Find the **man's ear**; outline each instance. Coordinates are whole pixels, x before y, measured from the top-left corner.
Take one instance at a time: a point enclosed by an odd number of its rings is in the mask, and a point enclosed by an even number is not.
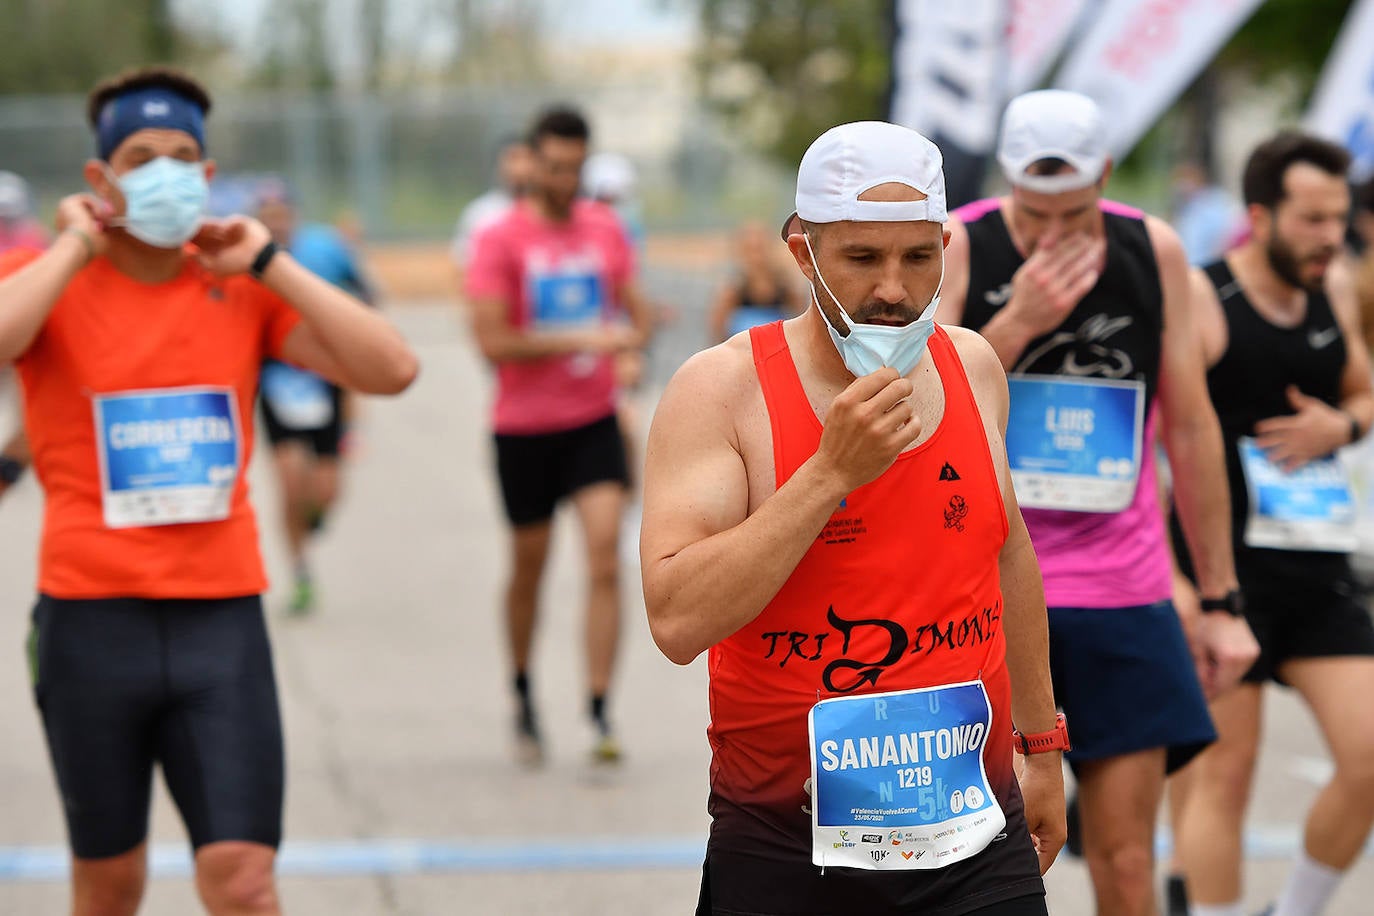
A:
[[[1105,191],[1105,187],[1114,169],[1114,161],[1109,157],[1105,163],[1102,175],[1097,184],[1099,192]]]
[[[947,228],[942,231],[942,248],[947,249],[953,234]]]
[[[1275,212],[1265,205],[1257,203],[1253,203],[1247,206],[1247,212],[1252,236],[1262,240],[1266,240],[1271,237]]]
[[[814,284],[816,277],[814,264],[811,257],[811,252],[808,248],[805,235],[800,231],[787,236],[787,246],[798,267],[806,278]]]
[[[121,214],[125,211],[125,202],[112,171],[107,162],[97,159],[89,159],[83,167],[83,177],[96,196],[109,208],[108,213]]]
[[[207,181],[212,180],[217,170],[217,164],[215,160],[211,159],[203,160],[204,175]]]

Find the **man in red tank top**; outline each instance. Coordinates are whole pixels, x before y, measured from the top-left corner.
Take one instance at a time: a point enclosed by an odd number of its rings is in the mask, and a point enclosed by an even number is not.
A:
[[[752,329],[692,358],[677,373],[661,399],[647,448],[641,552],[646,603],[653,637],[667,658],[684,665],[709,649],[712,824],[698,914],[969,913],[1005,916],[1046,913],[1041,873],[1053,862],[1065,835],[1061,754],[1068,737],[1051,699],[1044,600],[1038,566],[1010,484],[1003,441],[1008,406],[1005,376],[992,349],[974,333],[934,326],[947,232],[941,154],[915,131],[878,121],[834,127],[811,145],[798,170],[797,213],[783,229],[790,251],[813,288],[815,305],[797,318]],[[1013,747],[1027,752],[1019,779],[1013,769]]]

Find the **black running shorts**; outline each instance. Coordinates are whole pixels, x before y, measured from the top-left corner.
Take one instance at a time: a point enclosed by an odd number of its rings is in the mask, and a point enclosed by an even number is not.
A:
[[[62,797],[72,850],[79,859],[99,859],[127,852],[144,841],[147,831],[153,766],[159,764],[195,848],[217,841],[249,841],[275,847],[280,842],[284,775],[282,734],[271,655],[259,596],[218,600],[58,599],[42,595],[34,608],[30,648],[35,693]]]
[[[341,388],[330,385],[333,407],[332,416],[329,422],[323,426],[299,429],[290,427],[283,423],[265,397],[259,399],[264,427],[269,441],[274,447],[290,441],[302,442],[315,456],[322,458],[339,458],[345,427],[343,416],[343,392]]]
[[[1347,556],[1342,554],[1252,549],[1237,553],[1237,570],[1246,606],[1246,616],[1261,647],[1260,657],[1244,679],[1253,684],[1273,680],[1282,683],[1277,669],[1288,660],[1343,656],[1374,656],[1374,628],[1369,611],[1358,597],[1358,588]]]
[[[507,517],[514,526],[544,522],[551,518],[558,503],[579,490],[596,483],[613,482],[628,485],[627,461],[623,439],[615,415],[587,425],[555,433],[532,435],[495,434],[497,469]]]

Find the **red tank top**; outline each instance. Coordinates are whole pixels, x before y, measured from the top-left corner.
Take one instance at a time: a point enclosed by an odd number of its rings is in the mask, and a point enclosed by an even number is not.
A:
[[[1009,528],[982,421],[957,352],[945,331],[937,328],[929,344],[946,395],[943,419],[928,440],[901,455],[882,476],[847,495],[781,590],[755,620],[709,650],[712,852],[810,863],[808,712],[817,701],[829,697],[934,686],[983,679],[993,708],[992,728],[984,755],[987,776],[1011,822],[1022,813],[1011,765],[1010,687],[1006,669],[998,559]],[[818,448],[823,427],[806,396],[779,322],[751,330],[754,359],[771,422],[777,487],[781,487]]]

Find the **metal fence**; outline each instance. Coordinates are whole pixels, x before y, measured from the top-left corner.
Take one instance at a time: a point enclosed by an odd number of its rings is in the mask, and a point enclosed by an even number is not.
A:
[[[594,128],[594,147],[625,153],[638,167],[640,206],[649,229],[717,229],[747,217],[774,217],[786,210],[788,175],[733,142],[728,132],[690,97],[688,87],[665,85],[620,86],[563,96],[551,90],[428,89],[405,95],[347,97],[277,93],[231,96],[217,99],[208,127],[208,149],[225,177],[246,173],[279,173],[293,183],[307,216],[329,220],[346,211],[356,214],[372,238],[381,240],[438,239],[448,235],[462,206],[490,185],[496,148],[503,138],[522,130],[541,107],[553,101],[570,101],[586,110]],[[79,170],[94,149],[80,97],[0,97],[0,167],[26,176],[46,213],[62,195],[83,188]]]

